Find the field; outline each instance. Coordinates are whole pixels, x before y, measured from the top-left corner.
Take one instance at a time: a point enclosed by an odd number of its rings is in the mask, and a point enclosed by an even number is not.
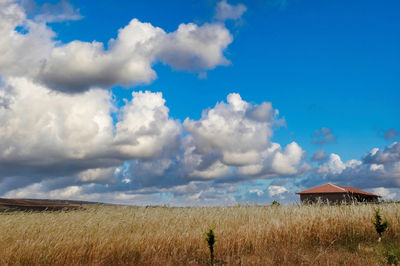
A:
[[[213,227],[216,236],[215,251],[215,265],[382,265],[395,262],[400,254],[400,204],[380,204],[381,213],[390,223],[388,230],[382,235],[382,241],[378,243],[378,236],[372,223],[377,205],[339,206],[251,206],[188,208],[103,206],[103,205],[85,206],[86,210],[49,212],[27,212],[17,211],[6,213],[0,213],[0,265],[208,265],[209,252],[204,233]]]

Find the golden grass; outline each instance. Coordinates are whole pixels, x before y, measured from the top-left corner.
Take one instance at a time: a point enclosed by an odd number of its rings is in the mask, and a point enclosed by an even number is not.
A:
[[[383,216],[390,221],[389,230],[383,234],[383,243],[377,243],[378,238],[372,223],[375,205],[347,206],[305,206],[273,207],[251,206],[191,208],[156,208],[109,206],[93,206],[84,211],[31,213],[17,212],[0,214],[0,265],[207,265],[209,253],[204,233],[212,227],[216,235],[215,256],[216,264],[244,265],[374,265],[386,262],[379,246],[385,243],[400,244],[400,205],[389,204],[380,206]]]

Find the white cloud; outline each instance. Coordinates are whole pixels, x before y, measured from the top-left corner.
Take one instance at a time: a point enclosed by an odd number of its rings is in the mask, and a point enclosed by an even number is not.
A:
[[[167,64],[176,69],[193,71],[202,73],[206,70],[212,69],[219,65],[227,65],[231,62],[224,57],[224,51],[234,38],[225,27],[224,25],[216,23],[211,25],[207,23],[201,26],[191,23],[188,24],[181,24],[176,31],[165,35],[160,41],[155,52],[156,58],[160,59],[163,63]]]
[[[72,95],[53,92],[24,78],[12,78],[4,80],[5,86],[0,88],[1,95],[7,99],[7,107],[0,107],[0,122],[1,126],[0,135],[0,177],[15,176],[44,176],[48,178],[55,176],[74,175],[82,170],[77,179],[83,182],[115,182],[109,168],[121,165],[124,160],[157,158],[166,149],[174,149],[178,146],[181,132],[181,127],[179,123],[168,116],[168,111],[161,93],[141,92],[134,92],[132,100],[121,109],[115,126],[111,115],[115,109],[112,100],[112,95],[103,90],[91,90],[81,94]],[[35,181],[28,178],[22,183]]]
[[[119,171],[119,168],[111,167],[107,168],[96,168],[90,169],[80,172],[77,176],[80,181],[87,183],[93,182],[100,183],[104,182],[105,184],[117,182],[116,177]]]
[[[191,136],[188,146],[192,147],[185,154],[185,160],[191,163],[196,170],[191,175],[200,177],[199,172],[208,173],[203,177],[227,177],[234,178],[238,176],[243,176],[247,178],[262,177],[271,177],[279,175],[289,175],[300,174],[303,166],[301,162],[304,154],[303,150],[294,142],[287,145],[283,151],[280,145],[269,141],[273,133],[272,126],[281,124],[281,120],[276,117],[277,111],[273,109],[271,103],[265,102],[259,105],[254,105],[242,100],[239,94],[232,93],[227,96],[227,103],[221,102],[216,104],[214,108],[203,111],[202,118],[196,121],[188,118],[183,123],[185,129]]]
[[[171,193],[196,204],[202,202],[213,204],[220,202],[232,203],[236,202],[230,193],[231,185],[247,179],[300,175],[308,171],[309,166],[303,163],[304,152],[298,144],[293,142],[284,147],[271,141],[273,128],[285,125],[285,120],[277,118],[279,113],[268,101],[258,105],[244,101],[238,93],[229,94],[226,102],[217,103],[214,107],[203,111],[202,117],[198,121],[188,118],[182,123],[171,118],[162,93],[142,92],[132,92],[132,101],[126,101],[122,108],[116,106],[112,94],[103,89],[116,85],[132,86],[153,81],[157,77],[152,65],[161,62],[179,70],[203,73],[220,65],[230,64],[224,53],[233,38],[223,23],[181,24],[176,31],[168,33],[162,29],[134,19],[126,26],[120,29],[116,38],[109,41],[106,48],[104,43],[75,41],[65,44],[54,40],[55,34],[47,23],[79,18],[80,14],[66,2],[61,2],[59,14],[51,6],[40,16],[30,20],[21,6],[15,1],[0,1],[0,78],[0,194],[12,197],[57,197],[93,200],[147,201],[155,198],[157,193]],[[246,9],[243,5],[232,6],[222,0],[221,20],[238,19]],[[146,193],[144,189],[153,190],[155,193]],[[148,199],[140,194],[151,194]]]
[[[272,162],[272,167],[278,174],[285,175],[293,175],[298,173],[299,171],[298,167],[301,161],[304,156],[304,152],[300,146],[297,143],[293,142],[286,146],[283,152],[277,151],[274,156]]]
[[[269,195],[272,196],[279,196],[284,193],[289,191],[284,187],[282,186],[272,185],[268,187]]]
[[[157,75],[151,66],[160,61],[176,69],[203,73],[220,65],[225,65],[229,63],[223,53],[232,40],[232,36],[224,25],[219,23],[207,24],[199,26],[192,23],[179,25],[176,31],[169,33],[148,23],[144,23],[134,19],[126,26],[119,30],[117,38],[109,40],[107,50],[104,44],[96,41],[90,42],[74,41],[64,44],[53,40],[55,34],[45,21],[63,19],[56,15],[52,19],[48,13],[45,19],[29,20],[22,7],[15,2],[0,4],[0,33],[3,37],[0,41],[0,51],[3,56],[0,59],[0,74],[4,76],[28,76],[52,89],[70,93],[75,93],[84,91],[94,87],[103,88],[109,88],[115,85],[132,86],[140,84],[147,84],[154,80]],[[28,33],[22,33],[15,30],[17,26],[24,28]],[[64,8],[70,10],[67,4]]]
[[[320,174],[329,174],[327,173],[334,174],[340,174],[347,168],[354,168],[362,164],[362,162],[354,159],[348,161],[344,163],[341,159],[339,155],[332,153],[331,153],[328,158],[326,162],[318,166],[317,172]]]
[[[184,134],[181,140],[179,149],[172,153],[162,153],[158,158],[150,160],[143,159],[131,161],[129,169],[133,179],[132,184],[144,187],[166,187],[185,184],[194,180],[203,181],[216,181],[223,180],[227,183],[233,183],[248,179],[301,175],[310,170],[310,166],[302,162],[304,152],[299,145],[294,142],[287,145],[284,149],[277,143],[270,142],[273,124],[280,122],[270,103],[263,103],[259,105],[254,105],[242,100],[239,94],[230,94],[227,98],[227,103],[222,102],[217,103],[215,107],[204,111],[201,120],[192,120],[188,118],[184,121]]]
[[[62,0],[56,4],[45,3],[39,8],[35,4],[34,0],[28,1],[30,0],[21,2],[25,8],[28,4],[31,9],[35,9],[36,8],[40,9],[40,10],[30,10],[31,12],[35,12],[39,13],[34,17],[35,22],[36,21],[49,23],[50,22],[58,22],[78,20],[82,19],[84,17],[80,13],[79,9],[74,9],[72,5],[66,0]]]
[[[335,154],[331,153],[333,154],[330,154],[328,159],[327,162],[326,162],[318,167],[318,173],[323,174],[331,173],[334,174],[339,174],[343,172],[343,171],[346,167],[345,163],[343,163],[339,155]]]
[[[43,165],[53,163],[61,159],[80,159],[105,152],[106,148],[112,140],[113,123],[110,114],[112,107],[110,96],[106,91],[92,90],[78,96],[55,93],[24,78],[12,78],[5,80],[5,87],[0,87],[0,91],[8,90],[9,104],[8,108],[0,108],[0,121],[2,130],[0,132],[0,161],[24,161],[32,165]]]
[[[397,193],[393,190],[395,189],[388,189],[383,187],[379,187],[371,190],[371,192],[382,197],[382,199],[387,200],[393,200],[397,197]]]
[[[270,144],[269,139],[272,135],[272,126],[275,118],[269,114],[272,110],[272,108],[265,110],[266,119],[263,121],[259,121],[252,119],[248,112],[251,109],[249,104],[241,99],[240,94],[230,94],[227,98],[227,103],[222,102],[217,104],[214,108],[204,112],[201,119],[196,121],[187,118],[184,122],[184,126],[187,131],[192,134],[197,153],[204,154],[214,152],[221,153],[223,162],[228,165],[240,165],[253,164],[260,161],[260,152],[266,149]]]
[[[400,187],[400,143],[395,142],[383,149],[375,148],[365,154],[361,161],[353,159],[346,162],[342,161],[339,155],[335,154],[330,154],[329,159],[324,163],[319,165],[316,170],[317,177],[320,176],[319,181],[322,178],[327,181],[337,182],[341,184],[364,188],[368,188],[385,187],[396,188]]]
[[[382,164],[371,164],[369,168],[372,172],[373,171],[384,170],[384,165]]]
[[[257,194],[257,196],[260,196],[264,194],[264,191],[263,191],[259,189],[251,189],[250,188],[249,193],[253,194]]]
[[[154,186],[161,188],[185,184],[194,180],[213,180],[226,179],[228,183],[238,182],[242,179],[263,178],[301,174],[304,169],[302,164],[303,150],[294,142],[286,146],[283,150],[279,144],[270,142],[273,124],[279,121],[270,103],[255,105],[242,100],[239,94],[229,94],[227,103],[221,102],[213,108],[203,112],[203,117],[197,121],[186,119],[183,127],[188,131],[183,134],[180,122],[169,117],[169,112],[161,93],[141,92],[132,92],[132,99],[119,109],[113,104],[113,96],[104,90],[93,89],[81,94],[67,94],[55,92],[24,78],[9,78],[4,80],[4,86],[0,87],[0,96],[7,105],[0,107],[0,122],[2,126],[0,133],[0,180],[3,192],[47,180],[60,179],[52,187],[62,187],[86,183],[109,184],[115,186],[104,191],[137,189]],[[129,165],[122,167],[125,161],[130,161]],[[116,113],[116,122],[111,116]]]
[[[7,197],[14,198],[41,198],[64,199],[77,199],[82,192],[83,188],[79,186],[69,186],[61,189],[57,189],[49,191],[43,191],[43,187],[40,183],[36,183],[24,188],[18,189],[10,191],[4,195]]]
[[[152,93],[148,91],[144,92],[132,92],[133,99],[124,106],[121,110],[120,120],[116,124],[116,134],[114,138],[114,146],[116,146],[119,152],[129,157],[138,158],[151,158],[160,156],[165,146],[177,146],[181,132],[180,124],[169,117],[169,110],[165,105],[165,101],[160,93]]]
[[[238,167],[238,173],[245,175],[249,175],[260,176],[264,174],[281,175],[290,175],[298,173],[298,168],[303,155],[302,149],[294,142],[288,145],[282,152],[279,144],[270,142],[273,133],[272,126],[281,121],[274,115],[277,113],[272,107],[271,103],[264,102],[260,105],[252,105],[242,100],[239,94],[228,94],[227,103],[222,102],[217,104],[215,107],[204,112],[201,119],[197,121],[186,119],[184,122],[184,127],[193,137],[193,142],[195,147],[194,152],[203,156],[212,154],[216,154],[215,159],[227,166],[232,167]]]
[[[383,150],[376,148],[373,149],[365,155],[364,156],[363,160],[367,163],[371,163],[382,164],[391,163],[400,161],[400,142],[394,142],[388,146]]]
[[[199,170],[195,169],[192,173],[188,174],[193,177],[198,177],[204,179],[211,179],[222,178],[227,176],[229,172],[229,167],[225,165],[219,161],[216,161],[210,166],[206,169]]]
[[[103,43],[95,42],[90,43],[86,42],[74,41],[70,43],[53,48],[36,77],[39,81],[43,82],[54,89],[69,92],[77,92],[89,89],[87,88],[98,86],[107,88],[117,84],[128,86],[133,86],[142,83],[149,83],[156,78],[156,74],[151,67],[155,59],[155,51],[158,45],[157,41],[166,34],[162,29],[153,26],[149,23],[142,23],[134,18],[127,26],[119,30],[118,37],[114,40],[110,40],[108,50],[105,50]]]
[[[13,75],[34,75],[37,73],[40,62],[50,53],[54,45],[52,39],[56,34],[52,31],[44,24],[40,24],[26,18],[26,15],[22,7],[12,1],[8,2],[0,2],[0,35],[2,36],[0,39],[0,75],[12,76]],[[23,27],[28,32],[24,33],[21,33],[15,30],[17,26]]]
[[[222,21],[229,20],[236,20],[241,18],[243,14],[247,9],[245,5],[241,4],[233,5],[229,4],[226,0],[221,0],[217,5],[215,11],[215,18]]]

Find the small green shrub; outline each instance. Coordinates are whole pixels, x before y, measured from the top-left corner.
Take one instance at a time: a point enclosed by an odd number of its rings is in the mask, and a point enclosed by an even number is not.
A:
[[[208,245],[210,252],[210,265],[213,266],[214,264],[214,246],[216,239],[215,241],[215,236],[213,230],[214,229],[210,229],[206,234],[206,239],[205,239]]]
[[[274,200],[271,204],[273,206],[280,206],[280,203],[278,201]]]
[[[376,209],[375,210],[375,220],[373,223],[375,227],[377,234],[378,232],[379,238],[379,240],[382,236],[382,235],[385,231],[389,225],[388,221],[386,220],[382,222],[382,217],[380,213],[380,209],[378,208]]]

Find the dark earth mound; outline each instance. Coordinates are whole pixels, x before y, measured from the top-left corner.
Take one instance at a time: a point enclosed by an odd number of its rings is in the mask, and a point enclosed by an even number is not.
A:
[[[64,210],[62,211],[75,210],[83,210],[84,208],[78,205],[66,204],[60,201],[44,200],[38,200],[16,199],[12,199],[0,198],[0,210],[6,211],[7,210],[31,211],[59,211]]]

